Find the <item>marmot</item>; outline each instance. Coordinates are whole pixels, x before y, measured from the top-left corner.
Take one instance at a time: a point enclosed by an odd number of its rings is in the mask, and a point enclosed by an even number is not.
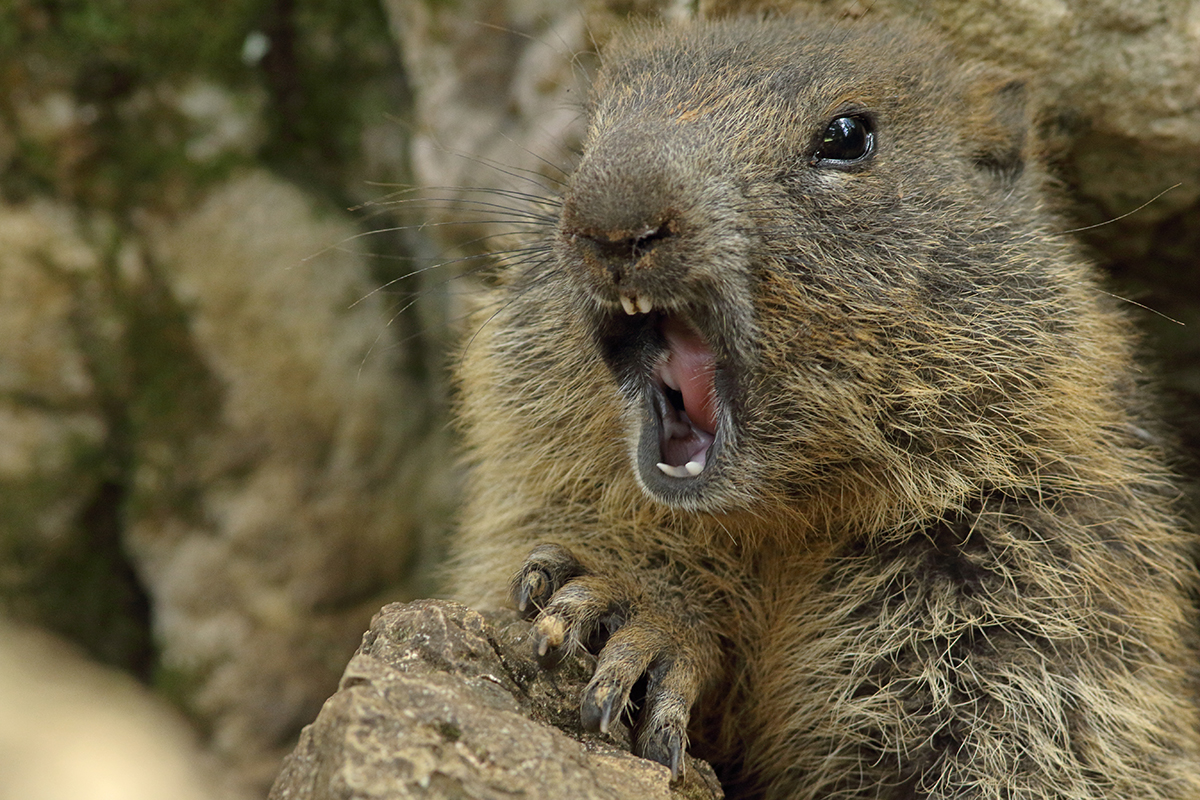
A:
[[[609,46],[594,84],[583,151],[537,243],[503,267],[462,352],[459,399],[470,472],[465,518],[453,549],[453,596],[481,608],[515,603],[533,617],[540,652],[580,645],[599,655],[580,713],[597,730],[632,708],[637,752],[679,771],[684,747],[715,762],[732,796],[771,798],[1200,798],[1195,539],[1178,517],[1178,495],[1151,424],[1127,320],[1049,208],[1023,83],[995,67],[961,62],[931,34],[909,23],[827,23],[800,15],[633,28]]]

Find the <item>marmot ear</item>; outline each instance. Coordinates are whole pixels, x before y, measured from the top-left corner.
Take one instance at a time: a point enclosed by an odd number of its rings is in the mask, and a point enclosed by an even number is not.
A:
[[[1020,177],[1029,154],[1030,126],[1028,93],[1024,79],[992,66],[979,66],[972,70],[968,99],[970,109],[967,129],[969,141],[974,148],[973,157],[976,165],[1007,184]]]

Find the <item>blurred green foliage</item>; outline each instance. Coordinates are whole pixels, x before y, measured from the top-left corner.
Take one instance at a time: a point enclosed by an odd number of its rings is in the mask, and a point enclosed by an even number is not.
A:
[[[257,162],[337,199],[345,199],[347,167],[359,156],[363,122],[377,120],[405,105],[407,90],[381,7],[374,0],[9,0],[0,9],[0,122],[11,137],[0,190],[10,202],[43,193],[118,212],[138,206],[171,207],[239,165]],[[220,89],[236,111],[262,129],[251,149],[237,148],[196,156],[197,121],[187,114],[178,97],[199,80]],[[56,111],[71,114],[70,120],[53,119]],[[31,108],[46,119],[31,120]]]

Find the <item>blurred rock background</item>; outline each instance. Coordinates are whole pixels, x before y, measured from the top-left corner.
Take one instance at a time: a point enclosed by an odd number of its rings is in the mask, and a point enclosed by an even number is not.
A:
[[[570,165],[594,51],[627,17],[666,18],[800,4],[722,0],[1,0],[0,5],[0,618],[0,799],[264,797],[280,761],[334,687],[372,613],[385,603],[434,593],[439,544],[454,505],[455,483],[446,418],[446,347],[454,336],[457,300],[480,251],[504,242],[528,206],[515,193],[546,194]],[[1062,189],[1065,218],[1113,277],[1113,291],[1133,303],[1150,345],[1147,372],[1161,375],[1168,410],[1192,459],[1200,453],[1200,5],[1189,0],[1031,0],[1019,4],[942,0],[829,0],[832,15],[907,14],[929,19],[968,53],[1032,74],[1042,88],[1043,124]],[[117,747],[117,718],[143,744]],[[124,771],[115,752],[140,753]]]

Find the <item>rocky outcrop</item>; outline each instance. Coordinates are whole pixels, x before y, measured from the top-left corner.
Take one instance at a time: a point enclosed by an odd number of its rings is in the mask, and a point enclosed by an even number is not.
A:
[[[278,759],[331,691],[372,612],[396,593],[413,552],[429,479],[423,472],[446,457],[419,448],[421,388],[402,378],[386,339],[386,315],[360,258],[336,247],[356,232],[284,181],[255,170],[217,187],[191,212],[173,219],[146,216],[137,236],[123,235],[101,216],[50,203],[0,208],[0,325],[9,354],[0,375],[0,513],[0,608],[93,644],[96,655],[153,679],[206,727],[216,750],[265,784],[276,773]],[[118,242],[115,254],[105,253],[107,236]]]
[[[592,671],[588,655],[569,655],[551,670],[541,669],[534,660],[529,624],[517,620],[515,613],[480,614],[450,602],[423,601],[404,605],[389,605],[379,612],[342,677],[339,691],[329,700],[287,761],[270,795],[271,800],[340,800],[375,798],[459,798],[463,800],[496,800],[513,797],[584,800],[716,799],[723,796],[710,767],[688,756],[683,780],[672,786],[668,768],[629,754],[629,727],[618,723],[607,737],[580,730],[578,698]]]

